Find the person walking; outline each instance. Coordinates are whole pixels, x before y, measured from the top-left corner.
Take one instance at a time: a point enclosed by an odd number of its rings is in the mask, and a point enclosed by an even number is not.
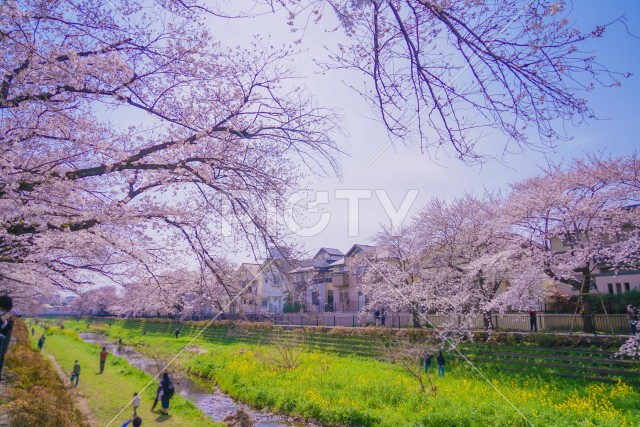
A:
[[[428,372],[430,368],[432,361],[432,355],[431,353],[427,353],[424,359],[424,368],[425,372]]]
[[[124,422],[120,427],[128,427],[131,423],[132,427],[140,427],[142,424],[142,420],[140,417],[136,416],[134,416],[134,417]]]
[[[381,314],[379,310],[377,308],[376,311],[374,313],[374,323],[376,327],[380,326],[381,316]]]
[[[162,382],[161,380],[162,393],[160,398],[162,406],[162,412],[164,415],[168,415],[168,411],[171,397],[172,398],[175,391],[175,388],[168,375],[167,372],[164,372]]]
[[[38,341],[38,347],[39,351],[41,351],[45,342],[46,339],[44,334],[42,334]]]
[[[0,295],[0,372],[0,377],[1,379],[5,356],[8,349],[14,324],[14,316],[12,311],[13,307],[13,303],[12,298],[7,295]]]
[[[383,307],[380,312],[380,318],[381,326],[385,326],[386,319],[385,310]]]
[[[437,357],[437,363],[438,375],[444,377],[445,375],[445,359],[443,355],[442,351],[440,351]]]
[[[536,311],[532,310],[530,312],[529,310],[530,326],[530,332],[537,332],[537,315]]]
[[[78,384],[79,380],[79,376],[80,374],[81,368],[77,360],[76,359],[73,368],[73,370],[70,381],[74,384],[74,388],[76,388]]]
[[[34,336],[35,334],[35,330],[32,326],[31,331],[31,335]]]
[[[180,328],[177,328],[175,331],[175,338],[177,339],[179,336],[180,332]]]
[[[132,402],[133,412],[135,418],[137,415],[137,411],[139,408],[141,403],[141,399],[137,392],[134,392],[133,395],[134,396]]]
[[[104,366],[105,366],[107,355],[106,348],[104,347],[102,347],[102,351],[100,353],[100,365],[99,363],[100,369],[100,374],[102,374],[104,370]]]
[[[637,318],[636,311],[632,305],[628,305],[627,307],[628,317],[630,327],[631,335],[636,335],[637,331]]]

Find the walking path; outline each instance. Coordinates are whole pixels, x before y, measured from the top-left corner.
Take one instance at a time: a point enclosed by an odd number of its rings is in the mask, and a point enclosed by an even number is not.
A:
[[[70,387],[69,379],[60,366],[53,355],[48,356],[54,367],[60,379],[67,387],[70,394],[73,397],[75,405],[85,417],[88,423],[92,427],[99,427],[85,397],[78,389]]]

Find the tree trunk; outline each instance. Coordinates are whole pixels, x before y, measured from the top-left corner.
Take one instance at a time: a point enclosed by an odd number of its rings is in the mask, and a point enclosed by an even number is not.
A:
[[[413,322],[413,327],[418,328],[422,327],[421,326],[420,318],[418,309],[414,306],[412,306],[411,311]]]
[[[582,308],[581,312],[583,320],[583,332],[588,333],[595,333],[595,325],[593,321],[591,302],[589,296],[591,277],[591,275],[587,270],[583,276],[582,283],[580,290],[580,299]]]

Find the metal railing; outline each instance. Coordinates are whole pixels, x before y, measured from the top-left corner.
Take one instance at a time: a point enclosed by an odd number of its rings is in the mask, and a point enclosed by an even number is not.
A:
[[[237,320],[257,322],[269,322],[281,325],[304,326],[351,327],[372,326],[376,325],[372,313],[344,312],[327,312],[325,313],[274,313],[206,315],[183,320],[207,320],[215,317],[219,320]],[[583,315],[539,313],[536,317],[536,324],[538,332],[578,332],[582,331],[585,319]],[[627,335],[631,333],[630,323],[627,314],[596,314],[590,316],[596,333],[603,334],[618,334]],[[530,315],[522,313],[512,313],[514,314],[492,315],[490,324],[492,330],[508,332],[527,332],[531,330]],[[468,322],[471,328],[477,330],[485,330],[487,323],[483,317],[479,315],[464,319],[453,318],[449,315],[429,314],[419,316],[420,326],[440,328],[450,322],[457,323]],[[413,316],[408,313],[391,313],[387,312],[384,319],[384,327],[397,328],[413,328]],[[72,318],[79,317],[61,313],[57,315],[50,314],[40,317]],[[163,316],[174,320],[175,316]],[[148,316],[155,318],[159,316]]]
[[[287,313],[274,315],[273,320],[276,324],[307,326],[371,326],[375,325],[373,315],[369,314],[331,312],[333,313]],[[529,314],[513,313],[515,314],[491,315],[491,322],[479,315],[463,320],[469,323],[472,329],[481,330],[489,328],[497,331],[528,332],[532,329]],[[536,324],[538,332],[581,332],[585,320],[583,315],[539,313],[536,317]],[[630,334],[631,330],[628,315],[608,315],[596,314],[590,316],[597,333],[608,334]],[[413,327],[413,316],[407,313],[390,313],[385,316],[385,327],[404,328]],[[449,322],[462,323],[463,319],[455,319],[448,315],[428,314],[419,317],[421,326],[443,327]]]

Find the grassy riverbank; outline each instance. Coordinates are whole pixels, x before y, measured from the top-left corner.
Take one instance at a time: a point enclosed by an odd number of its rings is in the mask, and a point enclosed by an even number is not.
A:
[[[345,357],[315,351],[303,352],[298,368],[290,370],[275,369],[266,356],[273,350],[266,346],[223,340],[219,342],[197,340],[176,362],[183,368],[215,381],[222,390],[243,401],[284,412],[317,419],[324,423],[366,426],[516,426],[523,425],[568,426],[637,426],[640,420],[637,404],[640,395],[630,387],[622,383],[609,385],[541,376],[525,377],[512,373],[495,370],[483,371],[490,381],[483,379],[465,365],[448,364],[446,378],[434,378],[437,388],[436,396],[418,393],[418,384],[397,366],[367,358]],[[139,350],[155,356],[172,357],[192,340],[188,337],[175,338],[170,335],[150,332],[145,335],[119,326],[117,321],[110,326],[95,323],[91,327],[136,345]],[[85,329],[85,322],[66,322],[67,326]]]
[[[14,325],[13,336],[16,340],[16,346],[11,346],[6,356],[6,362],[3,376],[7,401],[2,404],[0,410],[9,412],[12,426],[17,427],[39,426],[44,427],[88,427],[87,420],[75,406],[72,397],[58,377],[50,362],[42,358],[40,354],[31,348],[27,327],[22,320],[18,319]]]
[[[45,355],[53,355],[66,374],[70,376],[74,360],[78,360],[82,369],[78,386],[79,391],[84,395],[99,426],[118,426],[132,415],[132,408],[128,407],[123,413],[114,420],[115,416],[130,402],[134,392],[139,392],[151,381],[152,377],[130,365],[122,358],[109,355],[103,374],[99,374],[99,347],[82,341],[75,330],[67,328],[61,330],[56,327],[49,327],[43,351]],[[145,426],[158,423],[165,427],[195,427],[221,425],[214,423],[191,403],[176,393],[171,401],[170,415],[166,416],[151,411],[156,386],[154,381],[142,395],[142,403],[139,412]],[[35,343],[42,332],[40,328],[36,327],[36,334],[31,340]]]

